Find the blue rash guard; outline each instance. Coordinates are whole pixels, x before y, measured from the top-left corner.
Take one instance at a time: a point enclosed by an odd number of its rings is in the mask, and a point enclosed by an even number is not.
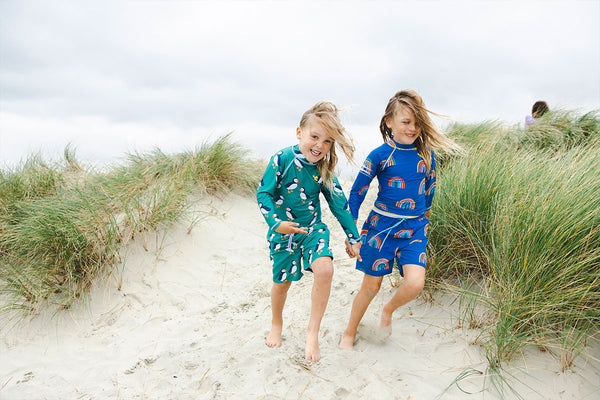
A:
[[[377,177],[379,184],[379,191],[372,210],[364,224],[361,233],[362,246],[361,251],[362,262],[357,261],[357,269],[375,277],[391,273],[394,258],[398,258],[398,265],[402,274],[402,264],[415,264],[425,267],[428,221],[424,214],[431,207],[436,185],[436,169],[434,153],[431,151],[432,165],[428,172],[425,162],[414,144],[406,145],[391,140],[372,151],[365,160],[351,190],[349,201],[350,209],[354,220],[358,219],[359,211],[373,179]]]

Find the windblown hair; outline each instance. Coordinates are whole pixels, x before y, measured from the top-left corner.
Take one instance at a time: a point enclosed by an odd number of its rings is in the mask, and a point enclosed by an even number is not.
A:
[[[536,119],[540,118],[542,116],[547,112],[549,111],[549,108],[546,102],[541,100],[535,102],[532,108],[532,117]]]
[[[355,148],[351,137],[346,131],[339,119],[338,112],[338,108],[331,102],[324,101],[316,104],[304,113],[300,121],[299,128],[304,129],[308,123],[313,121],[321,124],[333,142],[329,152],[317,163],[317,167],[325,185],[330,188],[333,183],[334,172],[338,161],[338,157],[336,153],[336,148],[339,147],[350,162],[353,162]]]
[[[412,112],[415,118],[416,126],[421,128],[421,135],[416,139],[415,144],[420,155],[426,163],[428,173],[431,168],[432,162],[431,153],[430,149],[443,149],[452,152],[460,151],[461,147],[451,139],[449,138],[434,124],[429,115],[432,114],[443,117],[443,115],[435,113],[427,109],[420,95],[413,90],[405,90],[397,92],[389,101],[380,123],[380,129],[384,142],[391,140],[393,136],[391,129],[386,125],[386,121],[392,118],[400,107],[404,107]]]

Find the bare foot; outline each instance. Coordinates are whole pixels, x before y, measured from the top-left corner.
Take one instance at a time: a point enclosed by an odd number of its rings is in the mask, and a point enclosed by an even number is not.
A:
[[[283,327],[279,326],[272,325],[271,330],[266,340],[266,345],[271,348],[276,348],[281,346],[281,340],[282,328]]]
[[[383,337],[381,338],[391,336],[392,332],[392,314],[386,312],[385,307],[382,310],[380,326],[378,332],[378,336]]]
[[[318,342],[318,334],[310,335],[312,334],[307,334],[305,353],[305,357],[307,362],[311,363],[315,363],[320,361],[321,356],[319,347]]]
[[[338,348],[342,350],[352,350],[353,348],[354,343],[355,339],[355,336],[352,336],[344,332],[340,341]]]

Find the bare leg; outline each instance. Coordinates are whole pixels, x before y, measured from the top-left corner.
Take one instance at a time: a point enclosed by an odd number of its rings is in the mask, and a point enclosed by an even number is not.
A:
[[[271,294],[272,316],[272,326],[269,334],[266,340],[266,345],[272,348],[281,346],[281,337],[283,322],[282,314],[285,303],[287,297],[287,293],[290,287],[292,282],[277,283],[273,283]]]
[[[333,263],[330,257],[325,256],[315,259],[311,265],[314,275],[314,279],[311,297],[311,313],[307,331],[305,354],[307,362],[318,362],[320,359],[320,351],[318,343],[318,335],[322,318],[326,309],[330,293],[333,274]]]
[[[416,298],[423,288],[425,280],[425,268],[419,265],[407,264],[408,265],[403,265],[404,281],[393,296],[384,306],[382,311],[380,327],[385,328],[390,327],[388,331],[391,335],[391,328],[392,315],[395,310],[401,306],[411,301]]]
[[[348,325],[342,336],[341,340],[338,347],[343,350],[349,350],[353,348],[354,341],[356,336],[357,328],[369,305],[380,289],[383,277],[376,277],[365,274],[363,278],[362,284],[360,289],[353,301],[350,318]]]

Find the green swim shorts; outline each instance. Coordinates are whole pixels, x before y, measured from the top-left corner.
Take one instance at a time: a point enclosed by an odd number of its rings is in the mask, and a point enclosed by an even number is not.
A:
[[[310,267],[313,261],[320,257],[326,256],[334,258],[329,245],[330,233],[327,227],[324,223],[318,223],[308,229],[309,234],[290,234],[284,235],[277,233],[273,233],[269,239],[270,256],[273,266],[273,282],[277,283],[281,283],[289,281],[298,281],[303,275],[302,270],[312,271]]]

